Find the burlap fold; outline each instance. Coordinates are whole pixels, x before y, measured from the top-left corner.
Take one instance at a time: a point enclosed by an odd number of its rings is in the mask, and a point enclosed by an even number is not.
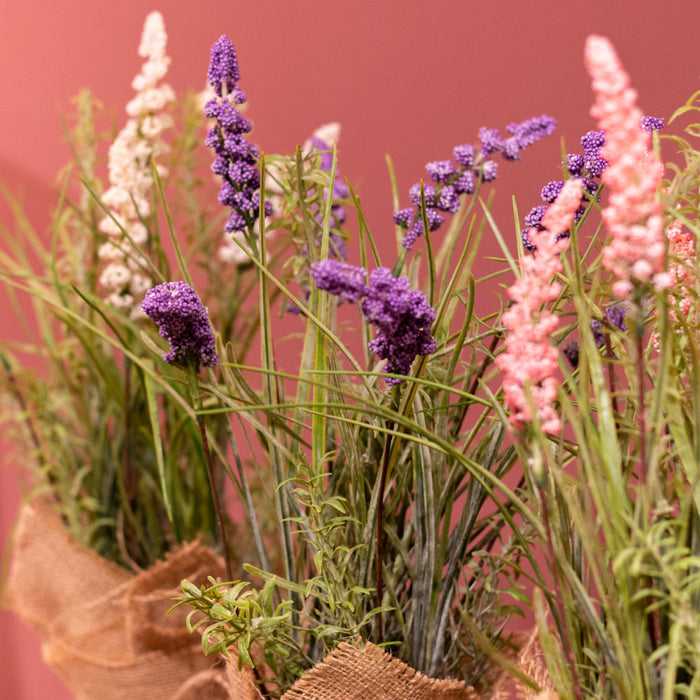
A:
[[[367,641],[362,647],[342,642],[333,652],[295,683],[293,687],[285,693],[282,700],[480,700],[473,688],[460,681],[432,679],[406,665]]]
[[[228,672],[217,658],[204,656],[199,635],[188,633],[185,624],[186,609],[179,609],[169,616],[165,615],[180,592],[180,582],[184,577],[198,585],[206,582],[207,575],[224,576],[223,561],[201,543],[191,543],[169,554],[165,560],[135,576],[104,559],[69,536],[57,515],[40,507],[27,506],[22,509],[15,535],[12,559],[7,585],[7,605],[40,632],[44,659],[57,670],[78,700],[120,700],[131,697],[147,700],[231,700],[253,700],[259,697],[249,671]]]

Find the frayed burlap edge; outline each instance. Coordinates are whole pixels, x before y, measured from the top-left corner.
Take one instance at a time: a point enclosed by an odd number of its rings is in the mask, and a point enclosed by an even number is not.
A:
[[[515,664],[520,671],[531,679],[541,688],[540,692],[534,691],[520,682],[505,671],[500,675],[489,700],[559,700],[559,696],[555,690],[551,675],[547,667],[542,647],[540,642],[538,629],[535,625],[523,640],[515,660]]]
[[[98,556],[69,535],[57,515],[44,507],[28,505],[22,508],[15,533],[6,597],[8,606],[40,633],[45,661],[54,667],[78,700],[120,700],[130,696],[145,700],[231,700],[253,700],[259,697],[248,669],[233,673],[218,660],[203,653],[200,635],[188,633],[185,624],[186,609],[179,609],[169,617],[165,614],[180,592],[179,585],[183,577],[197,584],[204,583],[208,575],[224,576],[224,565],[220,558],[198,542],[189,544],[169,554],[167,558],[135,576]]]

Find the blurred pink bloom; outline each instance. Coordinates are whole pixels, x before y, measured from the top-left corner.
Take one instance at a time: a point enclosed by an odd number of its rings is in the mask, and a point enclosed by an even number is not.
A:
[[[658,289],[668,288],[670,277],[664,270],[664,236],[660,205],[657,196],[664,168],[651,148],[651,134],[641,128],[642,113],[636,105],[637,92],[629,86],[629,77],[625,72],[609,39],[593,35],[588,37],[585,49],[585,63],[592,80],[595,101],[590,114],[598,120],[598,127],[605,132],[605,142],[600,155],[610,163],[601,176],[609,192],[608,206],[603,210],[603,218],[612,240],[602,253],[603,266],[619,279],[613,286],[613,292],[620,297],[627,297],[636,283],[651,283]]]
[[[695,237],[679,220],[675,220],[666,228],[666,237],[668,241],[668,252],[669,256],[668,273],[670,280],[669,288],[674,292],[668,295],[668,317],[674,330],[678,335],[686,332],[686,323],[697,325],[697,310],[693,311],[693,298],[695,294],[695,284],[696,280],[695,269],[696,252]],[[653,345],[658,350],[660,346],[660,338],[658,333],[654,333],[651,338]]]
[[[558,364],[558,351],[549,343],[549,336],[558,327],[558,317],[541,307],[557,298],[562,286],[552,278],[563,270],[559,255],[568,245],[568,238],[556,239],[557,234],[568,229],[581,200],[582,184],[577,180],[568,180],[542,221],[544,231],[531,229],[528,233],[537,252],[521,259],[521,275],[508,290],[509,297],[515,302],[502,316],[503,324],[508,331],[506,338],[506,349],[495,361],[503,373],[503,386],[506,404],[510,412],[510,421],[519,428],[523,422],[530,422],[535,418],[530,407],[534,407],[544,432],[555,434],[561,429],[561,423],[554,407],[558,382],[555,375]]]

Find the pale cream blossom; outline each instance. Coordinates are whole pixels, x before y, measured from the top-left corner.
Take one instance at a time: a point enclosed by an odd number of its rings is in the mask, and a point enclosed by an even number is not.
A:
[[[309,153],[312,149],[312,138],[316,138],[331,147],[339,141],[341,132],[341,126],[340,122],[329,122],[318,127],[312,134],[311,138],[307,139],[302,149],[304,153]]]
[[[172,88],[161,81],[167,73],[170,61],[166,53],[167,37],[162,15],[158,12],[152,12],[146,17],[138,54],[146,59],[139,73],[131,83],[137,93],[125,108],[129,118],[109,149],[109,188],[101,199],[112,215],[103,218],[98,229],[109,238],[99,249],[98,254],[106,264],[100,279],[106,300],[135,317],[140,315],[139,301],[153,282],[146,273],[140,253],[131,245],[141,246],[148,242],[148,231],[141,220],[151,214],[152,186],[152,164],[169,151],[161,133],[172,126],[172,117],[161,112],[176,98]],[[159,172],[164,175],[164,168],[159,165]]]
[[[225,238],[217,252],[217,256],[222,263],[238,266],[244,265],[249,263],[250,259],[248,255],[238,242],[245,244],[245,235],[241,232],[237,232],[232,234],[226,234]]]

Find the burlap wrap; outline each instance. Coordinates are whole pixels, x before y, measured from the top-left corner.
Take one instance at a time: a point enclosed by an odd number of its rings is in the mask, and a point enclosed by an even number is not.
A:
[[[209,576],[224,577],[223,560],[198,542],[189,544],[169,554],[165,560],[136,575],[108,562],[69,536],[58,517],[41,507],[26,506],[21,512],[15,536],[7,590],[8,605],[41,634],[44,659],[57,670],[78,700],[122,700],[129,697],[147,700],[260,700],[249,668],[239,670],[236,656],[224,661],[203,655],[200,635],[188,633],[184,619],[189,609],[178,609],[170,616],[166,615],[184,577],[199,585]],[[362,645],[343,644],[296,682],[281,700],[480,700],[476,691],[461,681],[430,679],[370,643]],[[551,683],[539,653],[536,635],[531,636],[518,657],[518,666],[550,691]],[[531,698],[536,694],[521,687],[512,695],[513,685],[499,683],[491,699],[516,697]]]
[[[488,700],[560,700],[554,691],[551,678],[545,664],[536,628],[522,638],[523,644],[512,659],[521,671],[528,675],[543,688],[538,694],[514,679],[504,671],[489,696],[480,695],[474,688],[455,680],[441,680],[430,678],[418,672],[370,643],[366,643],[362,648],[343,643],[322,662],[316,665],[306,674],[283,696],[282,700]]]
[[[341,643],[338,648],[295,683],[293,687],[285,693],[282,700],[479,700],[479,696],[463,682],[452,680],[439,680],[430,678],[406,665],[370,643],[366,643],[362,649],[347,643]]]
[[[198,584],[205,582],[208,575],[224,576],[223,562],[209,549],[198,543],[187,544],[147,570],[135,575],[100,557],[69,536],[59,519],[53,513],[38,507],[27,506],[21,512],[15,535],[12,560],[7,586],[7,604],[40,633],[44,659],[56,669],[78,700],[122,700],[129,697],[147,700],[252,699],[259,698],[249,672],[226,668],[216,659],[203,654],[200,635],[188,633],[185,624],[186,609],[177,610],[170,616],[166,615],[180,589],[180,580],[185,577]]]

